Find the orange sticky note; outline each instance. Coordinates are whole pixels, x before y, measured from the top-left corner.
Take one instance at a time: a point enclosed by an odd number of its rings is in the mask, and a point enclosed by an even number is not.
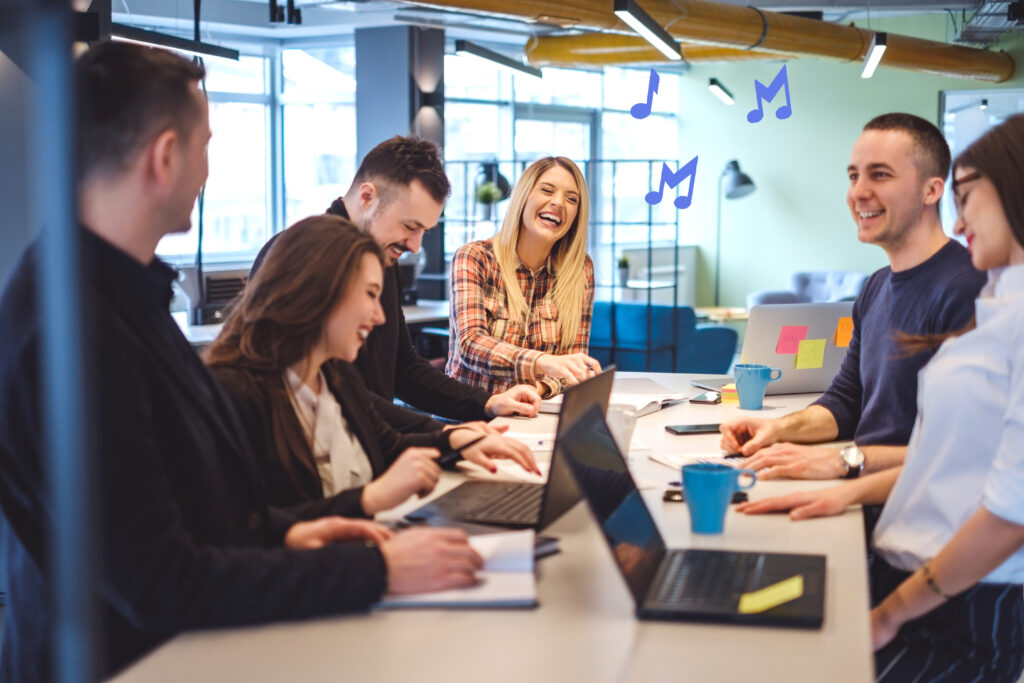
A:
[[[808,326],[782,326],[780,332],[775,353],[778,354],[793,354],[797,353],[800,341],[806,338],[808,331]]]
[[[836,347],[845,348],[849,346],[851,340],[854,327],[853,322],[851,317],[841,317],[838,321],[833,340]]]
[[[800,341],[795,360],[795,369],[816,369],[823,367],[825,349],[827,340],[823,339],[813,339],[809,340],[805,339]]]

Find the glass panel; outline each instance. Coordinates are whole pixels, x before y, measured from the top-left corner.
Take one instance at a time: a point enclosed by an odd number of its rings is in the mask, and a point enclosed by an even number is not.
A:
[[[283,91],[289,98],[298,97],[306,97],[317,100],[327,99],[354,102],[356,89],[355,70],[355,50],[353,46],[341,47],[306,49],[287,49],[282,51],[283,79]]]
[[[541,104],[558,104],[582,107],[601,108],[602,74],[598,72],[568,69],[545,68],[541,79],[517,73],[513,76],[516,102],[531,102]]]
[[[260,57],[242,56],[239,61],[214,57],[204,57],[204,63],[207,70],[206,87],[209,92],[216,92],[250,94],[264,94],[266,90],[266,58]]]
[[[515,155],[517,160],[531,161],[544,156],[564,156],[573,160],[583,169],[585,164],[590,158],[590,123],[553,121],[526,119],[517,119],[515,126]]]
[[[511,73],[491,62],[471,55],[459,55],[447,54],[445,58],[445,98],[457,98],[506,101],[511,99]]]
[[[292,104],[284,106],[284,166],[285,224],[289,225],[302,218],[324,212],[335,198],[346,192],[355,174],[356,139],[355,134],[355,106],[351,104],[318,103],[314,104]]]
[[[661,159],[673,156],[678,152],[679,124],[677,118],[663,115],[652,115],[642,120],[636,120],[629,113],[606,112],[602,117],[602,149],[604,159]]]
[[[213,260],[252,258],[269,237],[267,202],[268,173],[267,154],[268,124],[266,106],[261,104],[214,102],[209,106],[213,133],[208,150],[210,172],[206,187],[204,231],[204,257],[213,256]],[[194,208],[192,218],[193,229],[184,234],[168,235],[159,243],[158,252],[163,257],[191,257],[196,251],[198,215]]]
[[[628,111],[634,104],[646,102],[651,69],[628,69],[612,67],[606,67],[604,71],[604,108]],[[675,114],[679,105],[679,75],[671,72],[659,72],[659,88],[652,101],[652,112]]]

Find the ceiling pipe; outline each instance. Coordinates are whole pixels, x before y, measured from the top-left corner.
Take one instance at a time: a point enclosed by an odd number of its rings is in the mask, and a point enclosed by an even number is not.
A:
[[[672,63],[642,38],[619,34],[586,33],[582,35],[531,37],[524,48],[524,53],[529,64],[536,67],[568,67],[586,65],[596,66],[658,62]],[[744,50],[711,45],[687,44],[680,45],[680,53],[687,63],[721,62],[789,59],[791,55],[754,50]]]
[[[752,48],[798,56],[812,56],[849,62],[862,62],[870,44],[873,31],[764,10],[703,0],[644,0],[643,8],[675,38],[688,42],[711,44],[740,49]],[[882,66],[981,81],[1002,82],[1012,77],[1014,70],[1013,58],[1003,52],[994,52],[893,34],[889,34],[887,51]],[[438,0],[415,3],[534,21],[566,27],[588,28],[628,34],[631,30],[612,13],[613,6],[611,0],[562,0],[556,5],[550,0],[521,0],[511,3],[506,0]]]

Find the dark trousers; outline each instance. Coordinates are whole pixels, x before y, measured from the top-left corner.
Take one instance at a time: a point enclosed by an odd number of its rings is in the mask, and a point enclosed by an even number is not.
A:
[[[891,643],[875,654],[876,681],[888,683],[967,682],[992,683],[999,682],[1016,683],[1024,670],[1024,595],[1020,584],[978,584],[927,614],[904,625]],[[910,574],[893,568],[878,555],[871,557],[869,568],[872,606],[877,605]]]

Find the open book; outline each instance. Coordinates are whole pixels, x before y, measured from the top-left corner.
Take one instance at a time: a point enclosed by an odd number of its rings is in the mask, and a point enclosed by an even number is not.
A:
[[[609,405],[628,405],[634,408],[638,417],[656,412],[667,405],[681,401],[686,400],[687,395],[679,393],[662,393],[656,394],[622,393],[612,391],[609,401]],[[541,402],[540,413],[551,413],[555,414],[560,413],[563,395],[559,395]]]
[[[411,607],[435,608],[440,607],[533,607],[537,605],[536,583],[534,575],[534,556],[535,532],[531,529],[471,536],[469,542],[484,559],[485,563],[483,570],[477,573],[481,583],[468,588],[401,596],[385,595],[378,606],[382,608]]]

